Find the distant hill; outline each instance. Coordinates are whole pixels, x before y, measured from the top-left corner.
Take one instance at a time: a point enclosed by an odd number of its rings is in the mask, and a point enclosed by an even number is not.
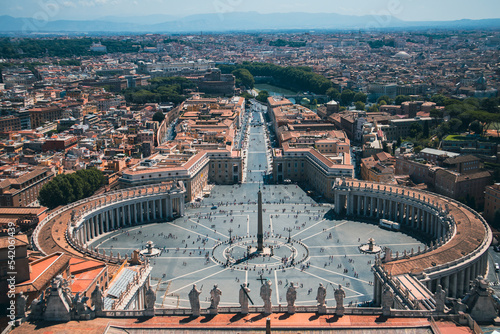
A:
[[[500,28],[500,19],[441,21],[418,22],[412,21],[403,21],[393,17],[379,16],[361,16],[343,15],[331,13],[286,13],[262,14],[255,12],[232,12],[221,14],[205,14],[193,15],[181,18],[168,15],[155,15],[132,17],[121,17],[111,16],[103,17],[98,20],[60,20],[45,22],[38,22],[28,18],[16,18],[9,16],[0,16],[0,33],[12,32],[17,33],[31,33],[35,32],[44,33],[86,33],[105,32],[116,33],[120,32],[129,33],[144,33],[148,32],[163,33],[198,32],[250,31],[305,30],[357,30],[402,28],[413,29],[421,27],[432,28],[466,29],[481,28]]]

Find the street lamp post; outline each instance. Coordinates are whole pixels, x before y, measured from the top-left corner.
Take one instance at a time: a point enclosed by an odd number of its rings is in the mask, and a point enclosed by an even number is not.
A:
[[[289,235],[288,239],[288,243],[291,243],[291,233],[292,229],[293,228],[289,227],[285,230],[288,231]]]
[[[228,230],[230,239],[229,242],[230,246],[232,243],[232,234],[233,230],[232,228],[228,228],[230,229]]]

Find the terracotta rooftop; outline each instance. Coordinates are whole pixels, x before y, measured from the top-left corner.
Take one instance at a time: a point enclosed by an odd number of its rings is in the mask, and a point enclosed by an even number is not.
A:
[[[15,240],[15,247],[25,246],[29,244],[27,236],[23,234],[19,234],[14,236]],[[8,247],[10,243],[9,242],[9,237],[7,236],[3,236],[5,237],[0,237],[0,249],[3,249]]]
[[[28,281],[22,282],[16,285],[16,293],[20,292],[27,293],[41,290],[49,284],[50,280],[62,271],[68,264],[70,257],[65,255],[61,252],[57,252],[30,263],[30,278]]]
[[[15,334],[39,332],[44,333],[82,333],[127,332],[128,328],[131,332],[151,333],[161,331],[171,333],[181,333],[198,332],[209,329],[213,333],[258,331],[264,333],[266,325],[266,319],[269,318],[271,323],[271,333],[295,333],[299,331],[305,333],[319,333],[339,330],[343,333],[359,334],[364,333],[371,333],[370,329],[378,333],[401,333],[413,328],[412,333],[432,333],[430,320],[423,318],[384,318],[379,316],[359,315],[346,315],[342,317],[330,316],[320,316],[309,313],[298,313],[293,315],[283,314],[273,314],[266,316],[259,314],[251,314],[244,316],[237,314],[221,314],[211,317],[200,317],[195,319],[185,316],[153,317],[139,321],[135,318],[126,319],[114,318],[99,318],[89,321],[73,321],[66,323],[24,323],[11,332]],[[474,333],[467,327],[461,327],[450,321],[436,321],[435,325],[442,334],[459,334]]]

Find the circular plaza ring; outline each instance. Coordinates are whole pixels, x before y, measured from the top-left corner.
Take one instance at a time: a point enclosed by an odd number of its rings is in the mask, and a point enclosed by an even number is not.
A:
[[[282,237],[276,237],[272,236],[264,239],[264,251],[260,252],[256,251],[257,245],[255,238],[249,237],[238,237],[218,243],[212,248],[212,261],[239,271],[248,271],[265,269],[268,270],[282,270],[288,268],[299,266],[308,260],[309,256],[309,249],[305,244],[299,241]]]

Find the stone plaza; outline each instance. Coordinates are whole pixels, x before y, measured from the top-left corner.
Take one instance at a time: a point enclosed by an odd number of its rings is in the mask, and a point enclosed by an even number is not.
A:
[[[258,290],[265,280],[272,280],[272,305],[286,305],[286,291],[292,282],[298,286],[296,305],[316,305],[316,290],[320,282],[327,286],[327,304],[334,305],[333,288],[341,284],[346,292],[345,303],[353,305],[373,300],[373,274],[370,267],[374,264],[374,255],[360,252],[359,247],[373,238],[380,247],[390,247],[394,253],[408,251],[412,248],[425,247],[422,242],[406,234],[384,230],[372,222],[364,222],[334,217],[331,204],[314,202],[298,185],[268,185],[262,183],[262,176],[268,169],[268,155],[263,127],[250,127],[249,132],[247,154],[246,182],[240,185],[213,187],[209,197],[187,205],[183,217],[170,221],[124,228],[104,234],[90,244],[101,251],[128,254],[137,249],[145,248],[148,241],[152,241],[161,254],[149,260],[152,266],[152,284],[157,294],[156,308],[189,308],[188,294],[193,284],[202,289],[200,299],[202,309],[210,306],[210,289],[217,283],[222,291],[220,306],[239,306],[237,291],[242,283],[249,283],[250,296],[257,307],[263,305]],[[261,189],[263,196],[263,219],[264,245],[273,246],[273,256],[259,257],[243,261],[247,246],[257,240],[257,192]],[[262,116],[255,114],[254,118]]]

